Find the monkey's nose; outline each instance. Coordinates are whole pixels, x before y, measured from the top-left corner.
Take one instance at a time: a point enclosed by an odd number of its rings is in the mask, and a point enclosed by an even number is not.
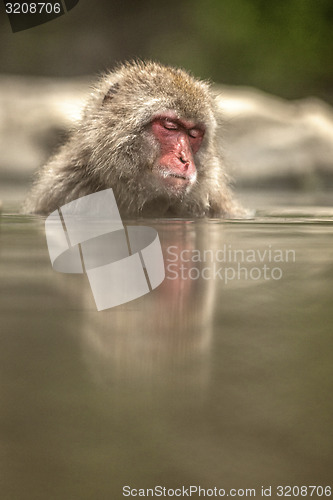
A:
[[[182,163],[183,163],[187,170],[188,166],[189,168],[189,163],[190,163],[186,156],[185,152],[182,151],[180,154],[179,158]]]

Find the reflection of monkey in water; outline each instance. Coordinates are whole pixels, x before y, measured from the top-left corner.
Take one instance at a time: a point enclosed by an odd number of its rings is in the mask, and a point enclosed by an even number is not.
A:
[[[151,62],[126,63],[113,72],[106,74],[97,85],[88,102],[81,122],[73,132],[69,140],[42,170],[25,207],[25,211],[47,214],[73,199],[101,190],[112,187],[122,216],[201,216],[230,217],[244,214],[232,199],[223,164],[216,147],[216,133],[217,125],[214,100],[207,84],[193,78],[185,71]]]

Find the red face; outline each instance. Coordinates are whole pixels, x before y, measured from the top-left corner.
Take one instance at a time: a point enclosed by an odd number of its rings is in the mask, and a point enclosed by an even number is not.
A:
[[[153,120],[151,125],[154,136],[158,141],[160,145],[161,152],[158,163],[153,170],[154,174],[160,176],[165,184],[177,190],[183,190],[190,186],[195,182],[197,173],[194,161],[194,156],[200,148],[204,133],[204,127],[193,122],[179,119],[174,115],[168,114],[156,116]]]

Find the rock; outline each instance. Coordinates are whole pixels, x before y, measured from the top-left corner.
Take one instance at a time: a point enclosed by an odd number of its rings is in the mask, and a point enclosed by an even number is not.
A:
[[[43,164],[59,142],[80,115],[80,111],[87,93],[87,83],[81,79],[63,80],[27,77],[0,76],[0,179],[27,179],[37,168]]]
[[[333,109],[327,104],[315,98],[309,98],[297,101],[287,101],[253,89],[234,87],[219,86],[217,89],[219,108],[225,122],[223,146],[233,170],[233,175],[238,185],[249,187],[264,186],[309,188],[324,185],[328,182],[333,183]]]

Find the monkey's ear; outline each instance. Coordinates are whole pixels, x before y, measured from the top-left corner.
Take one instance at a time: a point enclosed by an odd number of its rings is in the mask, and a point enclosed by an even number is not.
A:
[[[102,104],[103,105],[107,102],[112,100],[114,96],[117,92],[120,86],[119,83],[115,83],[110,87],[108,91],[104,97]]]

